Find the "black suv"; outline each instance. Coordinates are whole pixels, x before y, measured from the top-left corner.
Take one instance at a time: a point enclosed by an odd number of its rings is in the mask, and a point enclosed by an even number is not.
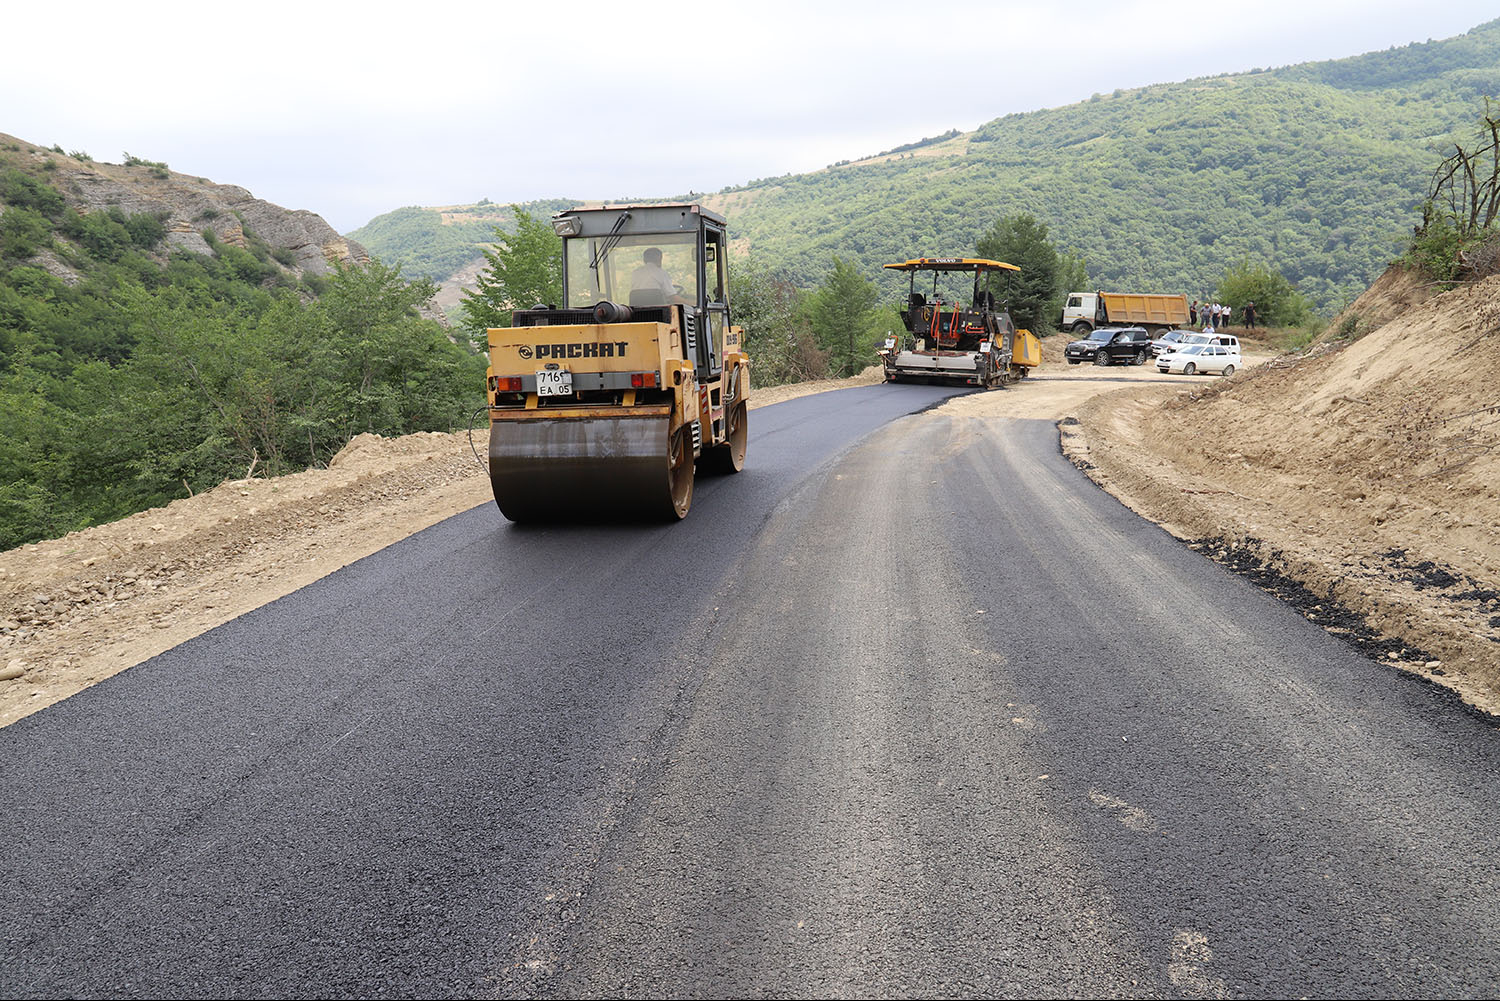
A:
[[[1087,339],[1071,342],[1065,350],[1065,357],[1069,364],[1078,364],[1089,360],[1100,366],[1116,363],[1142,365],[1151,357],[1151,336],[1143,327],[1101,328],[1093,331]]]

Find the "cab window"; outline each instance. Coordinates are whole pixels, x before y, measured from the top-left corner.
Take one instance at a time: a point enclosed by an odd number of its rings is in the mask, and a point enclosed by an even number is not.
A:
[[[718,231],[708,230],[705,235],[705,263],[706,301],[711,303],[726,302],[725,290],[727,286],[726,275],[726,262],[723,243],[724,235]]]

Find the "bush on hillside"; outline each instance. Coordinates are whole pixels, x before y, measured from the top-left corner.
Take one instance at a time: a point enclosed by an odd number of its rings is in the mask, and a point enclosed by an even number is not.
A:
[[[1470,144],[1454,141],[1454,152],[1444,157],[1434,171],[1422,209],[1422,220],[1415,228],[1403,260],[1424,270],[1442,282],[1449,282],[1493,273],[1500,249],[1494,246],[1500,221],[1500,110],[1493,109],[1487,97],[1478,132]]]
[[[168,165],[164,162],[158,161],[153,161],[124,152],[123,155],[125,166],[143,166],[162,170],[166,170]]]
[[[96,260],[107,262],[115,261],[132,242],[130,233],[123,224],[123,215],[119,218],[109,212],[93,212],[81,215],[70,207],[64,211],[60,227],[61,231],[80,245]]]
[[[1416,227],[1402,260],[1406,263],[1419,268],[1435,279],[1445,283],[1455,281],[1460,275],[1460,255],[1465,243],[1463,235],[1447,214],[1432,212],[1430,203],[1424,209],[1424,222]]]
[[[29,208],[14,207],[6,210],[0,217],[0,259],[11,261],[26,260],[50,243],[51,223],[40,213]]]
[[[165,237],[166,229],[163,215],[157,214],[140,213],[129,216],[124,223],[125,228],[135,246],[145,249],[151,249]]]
[[[7,168],[0,176],[0,200],[11,206],[34,209],[52,219],[59,218],[65,206],[63,196],[50,185],[13,168]]]

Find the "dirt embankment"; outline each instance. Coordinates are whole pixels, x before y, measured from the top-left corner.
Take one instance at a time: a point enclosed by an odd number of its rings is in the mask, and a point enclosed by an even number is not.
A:
[[[1309,617],[1383,659],[1447,685],[1481,708],[1500,712],[1500,277],[1441,294],[1414,275],[1393,269],[1329,328],[1368,334],[1353,339],[1330,337],[1301,355],[1282,357],[1212,386],[1147,387],[1092,399],[1062,428],[1066,453],[1135,510],[1290,599]]]

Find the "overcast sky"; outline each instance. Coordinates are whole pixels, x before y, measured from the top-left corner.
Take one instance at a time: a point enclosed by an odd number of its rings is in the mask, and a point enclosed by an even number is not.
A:
[[[1493,1],[1450,0],[1430,6],[1410,0],[1202,0],[818,3],[814,0],[599,2],[595,0],[384,5],[257,0],[249,4],[88,2],[10,5],[0,66],[0,132],[118,163],[126,151],[218,182],[238,184],[275,204],[316,211],[344,233],[397,206],[564,197],[583,199],[667,196],[815,169],[955,128],[969,130],[997,116],[1072,103],[1119,88],[1331,58],[1457,35],[1500,14]]]

